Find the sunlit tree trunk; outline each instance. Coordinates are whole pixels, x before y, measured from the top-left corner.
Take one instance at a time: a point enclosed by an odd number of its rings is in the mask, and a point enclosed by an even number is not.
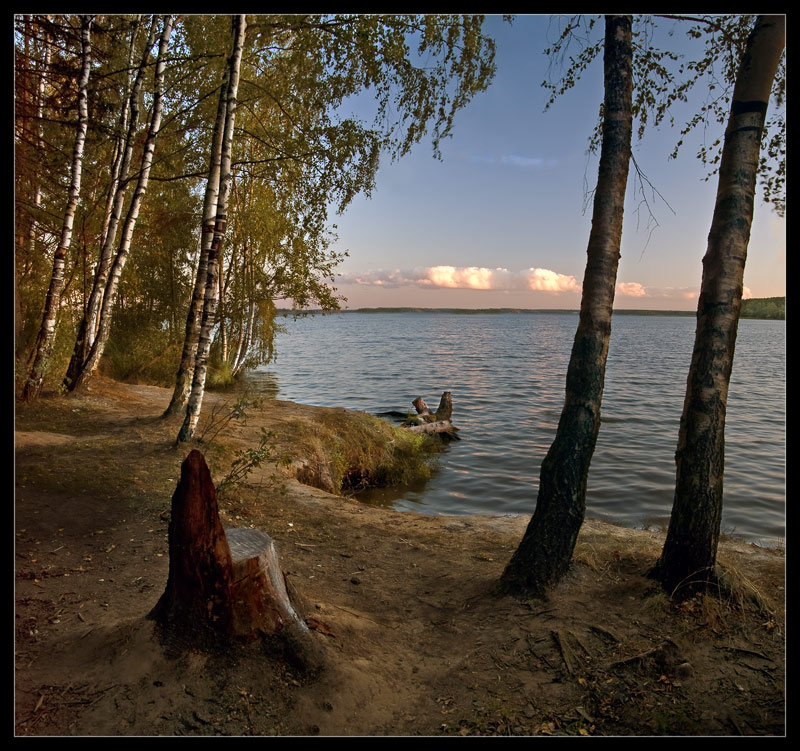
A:
[[[223,76],[218,104],[217,114],[211,140],[209,171],[204,199],[201,235],[201,244],[192,296],[187,316],[181,360],[176,377],[176,382],[170,402],[162,417],[180,413],[186,407],[191,389],[208,275],[208,256],[214,236],[214,229],[218,203],[223,140],[225,133],[225,122],[230,72],[230,66],[226,66]]]
[[[111,172],[107,193],[103,223],[100,235],[100,247],[104,247],[114,216],[114,207],[121,179],[126,177],[130,159],[125,164],[125,158],[127,154],[126,145],[132,142],[128,136],[131,111],[138,113],[137,100],[131,103],[131,92],[134,88],[137,80],[134,76],[133,59],[137,34],[142,16],[137,15],[132,25],[127,62],[127,74],[125,90],[122,99],[122,109],[120,113],[118,129],[116,133]],[[146,63],[149,58],[150,50],[155,38],[156,16],[152,20],[150,37],[146,43],[143,58],[138,70],[138,79],[140,80]],[[110,250],[106,260],[106,266],[110,261]],[[102,252],[98,261],[98,267],[102,262]],[[97,285],[97,276],[95,275],[95,288],[102,285]],[[92,328],[91,333],[92,340],[95,332]],[[96,325],[96,311],[93,321]],[[90,340],[86,349],[92,345]],[[120,215],[116,215],[117,223]],[[87,308],[93,307],[87,304]]]
[[[541,596],[559,581],[568,569],[578,534],[584,518],[587,477],[600,425],[600,412],[611,329],[611,320],[622,231],[624,203],[631,150],[632,118],[632,75],[631,16],[606,16],[604,63],[605,90],[602,144],[578,326],[567,372],[565,401],[555,438],[542,464],[536,509],[519,546],[501,576],[498,590],[516,595]]]
[[[42,321],[35,345],[35,354],[33,364],[22,392],[22,399],[27,400],[37,397],[41,390],[45,374],[49,365],[55,336],[56,323],[64,280],[66,257],[71,241],[75,213],[80,195],[84,147],[88,128],[88,88],[91,65],[91,32],[94,16],[83,16],[81,22],[81,70],[78,82],[78,122],[71,169],[71,181],[68,201],[65,211],[59,244],[55,253],[51,278],[46,298]]]
[[[728,391],[741,306],[744,271],[753,213],[761,140],[771,88],[785,44],[785,16],[759,16],[752,31],[737,74],[721,158],[718,189],[703,267],[701,290],[698,305],[696,334],[679,434],[676,456],[677,473],[674,502],[664,549],[652,573],[669,592],[684,597],[705,589],[714,579],[723,500],[724,432]]]
[[[163,83],[167,49],[174,21],[173,16],[165,16],[159,43],[158,57],[155,69],[152,111],[136,187],[123,226],[119,249],[111,266],[103,297],[99,318],[97,334],[85,363],[69,387],[72,390],[84,388],[95,371],[102,356],[110,331],[112,311],[120,278],[130,253],[131,241],[143,199],[147,189],[156,141],[159,132],[163,107]]]
[[[217,213],[213,229],[213,239],[209,250],[206,277],[205,296],[190,396],[186,408],[186,415],[178,437],[179,442],[190,440],[194,435],[199,417],[204,393],[205,381],[213,327],[216,319],[218,290],[218,262],[227,222],[227,212],[231,182],[233,132],[241,62],[246,31],[246,16],[234,16],[234,43],[229,65],[230,69],[226,99],[224,136],[222,145]],[[204,225],[203,232],[208,231]]]
[[[225,325],[225,312],[224,308],[225,302],[225,289],[223,283],[223,257],[220,252],[218,263],[218,284],[219,306],[218,312],[219,330],[221,352],[220,353],[220,359],[223,364],[227,361],[228,349],[227,333]]]
[[[238,375],[242,370],[253,341],[253,331],[255,323],[256,307],[256,302],[252,299],[249,303],[247,318],[242,320],[239,336],[236,355],[233,362],[232,371],[233,376]]]
[[[145,71],[156,36],[158,18],[154,15],[143,54],[134,79],[129,82],[130,95],[126,100],[120,118],[120,130],[119,143],[113,164],[109,194],[110,203],[107,207],[101,238],[101,247],[91,293],[81,322],[72,355],[64,381],[64,386],[69,390],[83,368],[94,341],[104,294],[113,257],[113,248],[122,214],[128,183],[127,179],[133,154],[136,132],[138,128],[139,98]],[[128,59],[129,68],[132,62],[136,32],[136,25],[133,30]]]

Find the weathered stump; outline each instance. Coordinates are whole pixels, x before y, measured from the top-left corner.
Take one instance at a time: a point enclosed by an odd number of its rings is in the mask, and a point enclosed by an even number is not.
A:
[[[166,589],[149,615],[166,629],[183,633],[187,636],[204,642],[215,636],[230,635],[232,623],[232,562],[225,531],[219,518],[215,488],[203,455],[198,450],[192,450],[181,466],[181,477],[172,499],[171,519],[168,530],[169,546],[169,571]]]
[[[261,633],[275,634],[288,627],[299,633],[308,632],[307,626],[297,613],[287,591],[285,578],[279,562],[276,546],[271,537],[260,530],[243,528],[228,529],[227,537],[231,556],[233,580],[232,593],[233,615],[232,631],[237,637],[252,638]]]
[[[305,622],[298,614],[289,596],[274,541],[264,532],[253,529],[224,529],[219,518],[215,488],[203,455],[193,449],[182,464],[181,479],[172,498],[172,515],[169,527],[169,573],[166,588],[150,615],[160,626],[168,642],[197,647],[218,646],[230,641],[251,641],[262,636],[280,636],[289,649],[289,656],[306,669],[318,669],[321,665],[321,655]]]
[[[417,433],[436,434],[449,439],[458,439],[457,432],[458,428],[452,425],[451,419],[453,406],[450,391],[444,391],[436,412],[432,412],[421,396],[411,402],[417,412],[417,417],[409,420],[405,426],[409,431]]]

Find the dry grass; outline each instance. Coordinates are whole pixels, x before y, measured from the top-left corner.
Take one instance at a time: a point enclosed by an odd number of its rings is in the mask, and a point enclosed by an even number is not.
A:
[[[292,460],[303,464],[297,476],[301,481],[340,495],[353,493],[368,487],[402,485],[429,478],[433,471],[439,446],[437,441],[426,436],[411,433],[365,413],[341,409],[327,411],[315,425],[297,419],[288,423],[285,437],[292,446]]]

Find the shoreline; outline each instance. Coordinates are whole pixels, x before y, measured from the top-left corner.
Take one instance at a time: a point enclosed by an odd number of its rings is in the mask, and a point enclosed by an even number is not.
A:
[[[223,653],[164,652],[146,616],[165,588],[168,565],[167,529],[171,495],[187,448],[174,448],[178,423],[159,419],[170,390],[99,379],[90,393],[66,397],[49,396],[17,409],[15,524],[16,673],[15,732],[20,735],[729,735],[781,735],[784,731],[784,552],[730,540],[721,540],[719,560],[736,584],[722,601],[714,597],[674,605],[645,575],[660,552],[663,534],[586,519],[578,539],[571,572],[544,602],[493,596],[492,588],[523,534],[528,517],[433,516],[369,506],[284,477],[285,493],[272,483],[273,467],[263,467],[219,502],[223,526],[260,528],[273,538],[298,609],[326,657],[323,672],[311,677],[286,664],[269,641],[237,646]],[[254,445],[262,427],[279,433],[302,424],[312,430],[340,410],[275,401],[203,448],[217,483],[240,448]],[[204,406],[205,420],[231,396],[210,392]],[[671,644],[666,662],[653,659],[659,644]]]

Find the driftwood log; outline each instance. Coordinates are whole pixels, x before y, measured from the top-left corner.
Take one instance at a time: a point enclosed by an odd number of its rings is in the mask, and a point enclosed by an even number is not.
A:
[[[180,481],[172,498],[172,510],[169,528],[169,573],[165,591],[149,615],[160,626],[166,642],[188,647],[218,646],[231,641],[251,641],[262,636],[278,636],[289,650],[289,657],[306,669],[321,668],[321,651],[315,643],[304,620],[299,616],[289,595],[274,542],[266,533],[253,529],[224,529],[219,517],[216,493],[211,476],[202,453],[194,449],[183,462]]]
[[[460,439],[457,434],[458,428],[452,425],[451,419],[453,406],[451,392],[446,390],[442,395],[437,411],[432,412],[421,396],[411,402],[417,412],[416,416],[405,423],[405,427],[412,432],[418,433],[435,434],[451,439]]]

